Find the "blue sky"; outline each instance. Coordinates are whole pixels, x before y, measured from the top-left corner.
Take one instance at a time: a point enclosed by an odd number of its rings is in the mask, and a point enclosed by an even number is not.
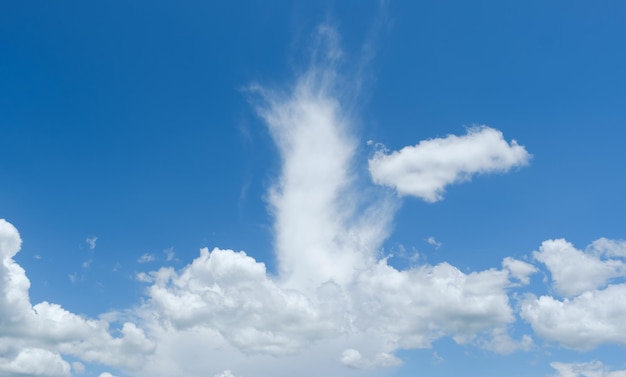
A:
[[[626,5],[615,0],[596,4],[581,1],[377,2],[236,2],[225,4],[108,1],[101,4],[73,1],[4,4],[0,17],[0,216],[0,254],[3,260],[0,306],[0,376],[205,376],[228,377],[285,376],[419,376],[488,375],[582,377],[624,377],[626,244],[622,218],[626,206],[622,126],[626,123],[626,53],[620,47],[626,34]]]

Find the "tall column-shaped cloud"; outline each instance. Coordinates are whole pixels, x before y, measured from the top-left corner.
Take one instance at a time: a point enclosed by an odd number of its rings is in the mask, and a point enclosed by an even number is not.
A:
[[[342,285],[351,282],[355,272],[373,263],[375,254],[387,232],[390,218],[394,207],[389,201],[381,200],[366,208],[360,200],[362,195],[354,181],[356,140],[352,135],[351,121],[338,97],[335,81],[339,79],[335,69],[336,61],[341,54],[334,32],[327,27],[321,27],[318,34],[320,45],[314,54],[315,60],[306,72],[297,79],[294,86],[286,93],[279,93],[256,86],[252,88],[262,96],[262,104],[256,108],[266,123],[280,153],[283,173],[269,195],[270,206],[275,217],[276,247],[281,276],[291,287],[314,287],[330,279]]]

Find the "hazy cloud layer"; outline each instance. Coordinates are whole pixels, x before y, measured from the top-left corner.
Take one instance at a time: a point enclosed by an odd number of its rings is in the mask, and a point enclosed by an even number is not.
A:
[[[626,370],[618,370],[612,371],[605,367],[602,362],[594,361],[596,362],[578,363],[568,363],[554,362],[549,365],[558,372],[555,377],[626,377]]]

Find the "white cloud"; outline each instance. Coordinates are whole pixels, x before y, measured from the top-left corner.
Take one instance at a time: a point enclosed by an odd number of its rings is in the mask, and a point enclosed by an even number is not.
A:
[[[22,241],[17,230],[14,226],[3,219],[0,219],[0,257],[4,260],[11,258],[16,255],[19,250],[20,250]]]
[[[431,245],[436,249],[439,249],[442,245],[442,243],[437,241],[434,237],[431,236],[426,239],[427,243]]]
[[[137,261],[139,263],[147,263],[155,261],[155,256],[151,254],[147,253],[145,253],[139,257]]]
[[[341,363],[349,367],[357,369],[371,369],[385,367],[397,366],[402,365],[402,361],[390,353],[383,352],[376,354],[373,358],[369,359],[364,358],[359,351],[350,348],[344,351],[341,356]]]
[[[19,323],[23,318],[27,316],[31,308],[28,296],[28,291],[30,287],[30,282],[26,276],[23,268],[16,263],[13,259],[21,247],[21,239],[17,230],[14,226],[3,219],[0,219],[0,257],[2,260],[0,267],[0,292],[2,292],[2,296],[0,296],[0,309],[3,316],[4,320],[0,322],[0,329],[6,329],[7,332],[13,324]]]
[[[489,337],[480,340],[479,344],[482,348],[501,354],[509,354],[518,351],[528,351],[532,349],[534,345],[533,339],[530,335],[526,334],[519,340],[514,340],[509,334],[505,328],[501,327],[492,330]]]
[[[7,360],[4,356],[0,356],[0,374],[36,376],[57,377],[70,377],[70,365],[57,354],[45,349],[28,347],[21,349],[15,357]]]
[[[100,374],[99,377],[117,377],[107,372],[104,372]]]
[[[526,165],[532,156],[514,140],[509,145],[499,130],[484,126],[469,128],[467,135],[461,136],[449,135],[444,138],[438,138],[422,141],[416,145],[407,147],[390,153],[386,150],[378,150],[369,162],[369,168],[373,181],[378,184],[395,188],[400,195],[412,195],[423,199],[428,202],[440,201],[447,185],[468,180],[477,174],[505,172],[514,167]]]
[[[606,368],[602,362],[596,361],[595,362],[577,363],[569,363],[553,362],[549,365],[558,372],[554,377],[626,377],[626,370],[621,370],[611,371]]]
[[[357,271],[374,261],[376,253],[387,234],[395,204],[391,199],[376,200],[371,206],[361,201],[364,195],[355,182],[357,169],[354,160],[357,143],[352,134],[351,120],[338,101],[336,84],[338,77],[334,65],[341,54],[336,35],[329,27],[322,27],[318,36],[320,46],[313,52],[315,64],[297,80],[291,92],[284,94],[255,85],[250,90],[259,94],[262,103],[256,109],[265,121],[280,153],[282,164],[281,176],[269,194],[269,203],[275,219],[275,242],[281,278],[291,286],[303,288],[316,286],[330,280],[343,284],[350,282]]]
[[[542,296],[538,298],[530,294],[521,304],[521,316],[529,322],[537,335],[551,341],[558,342],[568,348],[583,350],[589,350],[601,344],[610,343],[626,346],[626,323],[623,319],[626,308],[626,284],[610,285],[606,289],[588,291],[572,299],[565,298],[561,301],[549,296]]]
[[[294,353],[312,341],[339,334],[341,330],[335,326],[341,324],[343,312],[339,294],[338,287],[330,283],[320,289],[320,298],[310,298],[293,289],[283,289],[268,277],[264,266],[242,252],[214,249],[211,253],[205,248],[193,262],[179,273],[170,268],[163,268],[151,274],[155,282],[148,290],[150,301],[143,311],[159,313],[159,319],[180,329],[203,326],[216,330],[232,344],[243,352],[279,355]]]
[[[205,325],[201,325],[182,329],[158,325],[149,330],[158,341],[159,347],[143,368],[135,373],[140,376],[188,376],[192,377],[213,376],[229,369],[237,376],[272,377],[277,375],[310,377],[360,375],[348,370],[340,361],[342,353],[345,349],[358,347],[364,354],[374,355],[379,351],[367,347],[372,339],[366,335],[359,336],[347,335],[335,338],[320,339],[298,352],[285,357],[256,353],[243,353],[223,338],[219,332]]]
[[[87,319],[72,313],[55,304],[44,302],[31,305],[28,292],[31,284],[24,271],[13,259],[20,247],[21,241],[18,231],[10,223],[0,219],[0,289],[0,348],[3,358],[9,358],[0,363],[6,372],[46,376],[69,376],[70,364],[61,358],[63,354],[75,356],[86,362],[97,362],[118,367],[134,368],[142,363],[145,356],[154,351],[154,345],[145,337],[144,332],[131,323],[123,323],[119,337],[113,337],[109,332],[109,323],[103,320]]]
[[[343,287],[331,282],[320,285],[315,291],[307,293],[295,290],[276,282],[268,276],[264,266],[242,252],[217,249],[202,249],[199,257],[179,272],[171,268],[163,268],[150,274],[150,281],[155,282],[148,289],[149,300],[142,309],[146,316],[157,316],[160,326],[173,326],[180,331],[190,328],[204,327],[216,331],[233,346],[245,353],[279,355],[292,354],[319,341],[367,333],[375,336],[379,349],[374,353],[391,352],[400,348],[422,348],[431,346],[431,342],[444,336],[453,336],[459,342],[470,342],[476,334],[485,332],[494,327],[500,328],[514,320],[505,289],[510,285],[507,270],[490,270],[466,275],[446,263],[435,266],[425,266],[401,272],[386,264],[385,260],[360,273],[352,284]]]
[[[563,239],[543,241],[538,251],[532,253],[535,259],[545,264],[551,274],[555,291],[560,294],[569,297],[577,295],[587,291],[603,287],[612,279],[626,275],[626,265],[623,261],[612,259],[601,260],[598,255],[586,253],[577,249],[570,243]],[[591,245],[607,244],[606,240]]]
[[[612,240],[604,238],[600,238],[592,243],[587,249],[586,252],[598,255],[603,255],[611,257],[619,257],[626,258],[626,241],[618,240]]]
[[[489,270],[467,274],[446,263],[433,266],[422,266],[407,270],[400,271],[390,266],[383,260],[372,269],[360,275],[351,295],[356,327],[362,329],[373,329],[389,349],[430,347],[433,341],[444,336],[451,336],[459,343],[469,342],[479,333],[495,328],[503,327],[515,320],[505,289],[510,284],[507,271]]]
[[[503,268],[507,269],[510,273],[512,277],[520,281],[521,284],[529,284],[531,275],[537,272],[537,268],[530,264],[510,257],[506,257],[502,263]]]
[[[98,239],[98,237],[93,236],[91,237],[87,237],[85,240],[85,241],[88,245],[90,250],[94,250],[96,247],[96,242]]]

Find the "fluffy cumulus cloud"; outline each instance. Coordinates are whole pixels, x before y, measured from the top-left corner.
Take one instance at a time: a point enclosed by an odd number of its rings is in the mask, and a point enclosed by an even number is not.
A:
[[[558,372],[554,377],[626,377],[626,370],[616,370],[612,371],[605,367],[603,363],[596,361],[595,362],[579,363],[570,363],[554,362],[549,365]]]
[[[143,310],[149,313],[158,313],[158,319],[163,325],[183,329],[200,326],[215,330],[233,345],[243,352],[281,355],[294,353],[309,342],[336,334],[339,330],[335,326],[341,322],[342,306],[339,297],[332,297],[334,287],[330,284],[319,289],[319,294],[307,296],[296,290],[283,288],[267,276],[265,266],[242,252],[216,249],[210,252],[204,248],[198,257],[179,273],[170,268],[165,268],[153,273],[154,284],[148,289],[150,300]]]
[[[546,265],[551,274],[555,291],[564,296],[574,296],[590,290],[596,289],[604,286],[613,278],[626,276],[626,265],[623,260],[611,258],[602,258],[602,254],[614,255],[616,250],[614,246],[618,244],[602,239],[595,242],[589,248],[590,252],[585,252],[577,249],[570,243],[562,239],[544,241],[538,251],[532,253],[535,259]]]
[[[567,298],[560,300],[550,296],[537,297],[530,295],[523,302],[521,309],[521,316],[530,323],[536,334],[547,340],[557,342],[569,348],[583,350],[591,349],[601,344],[610,343],[626,346],[626,324],[623,318],[623,314],[626,310],[626,284],[610,285],[606,289],[588,291],[572,299]]]
[[[21,239],[16,228],[4,219],[0,219],[0,257],[2,261],[0,268],[0,354],[0,370],[6,373],[48,376],[69,376],[71,366],[62,358],[63,354],[75,356],[85,361],[103,363],[114,366],[132,369],[141,365],[141,357],[153,351],[153,344],[145,337],[144,332],[132,323],[124,323],[117,337],[112,335],[109,329],[109,323],[103,320],[87,319],[72,313],[55,304],[44,301],[32,306],[28,293],[30,282],[23,269],[12,259],[21,247]]]
[[[384,149],[378,151],[369,162],[369,168],[372,178],[375,183],[392,187],[401,195],[410,195],[418,197],[428,202],[435,202],[442,199],[446,185],[469,180],[473,175],[508,171],[513,167],[527,165],[531,155],[514,140],[508,144],[500,131],[486,126],[470,128],[464,136],[449,135],[444,138],[436,138],[423,141],[414,146],[407,146],[398,151],[390,152]]]
[[[14,358],[10,358],[0,357],[0,375],[5,375],[9,376],[14,375],[41,376],[58,377],[70,377],[70,365],[62,359],[60,355],[44,349],[36,348],[23,348],[17,352]]]
[[[383,260],[360,272],[353,283],[342,285],[329,281],[320,285],[313,291],[300,291],[269,277],[263,265],[244,253],[218,249],[203,249],[199,257],[180,272],[167,267],[150,274],[149,300],[142,310],[155,318],[157,326],[179,330],[206,328],[245,354],[268,354],[277,356],[295,353],[316,342],[329,339],[369,337],[377,347],[373,360],[369,360],[351,351],[341,357],[342,362],[353,367],[396,366],[396,359],[384,356],[400,348],[427,348],[435,340],[445,336],[452,336],[459,342],[468,342],[494,328],[502,328],[514,320],[506,290],[510,284],[508,271],[492,270],[466,274],[446,263],[400,271],[390,266]]]
[[[615,344],[626,346],[626,324],[621,319],[626,309],[626,304],[623,298],[626,294],[626,283],[614,279],[624,276],[625,270],[623,258],[623,242],[601,238],[590,244],[584,251],[577,249],[570,243],[563,239],[549,240],[542,243],[538,251],[533,252],[533,258],[545,265],[551,274],[554,292],[564,297],[559,298],[548,295],[537,297],[530,293],[521,301],[520,314],[532,327],[536,334],[546,340],[559,343],[569,349],[588,350],[603,344]]]
[[[361,275],[354,287],[352,306],[356,314],[354,321],[357,328],[374,330],[377,339],[381,339],[389,350],[401,348],[429,348],[433,341],[443,336],[451,336],[461,343],[469,341],[477,334],[488,329],[504,326],[514,320],[513,315],[505,289],[509,283],[507,272],[500,270],[489,270],[476,273],[466,274],[446,263],[433,266],[423,266],[401,271],[390,266],[383,260],[366,273]]]

